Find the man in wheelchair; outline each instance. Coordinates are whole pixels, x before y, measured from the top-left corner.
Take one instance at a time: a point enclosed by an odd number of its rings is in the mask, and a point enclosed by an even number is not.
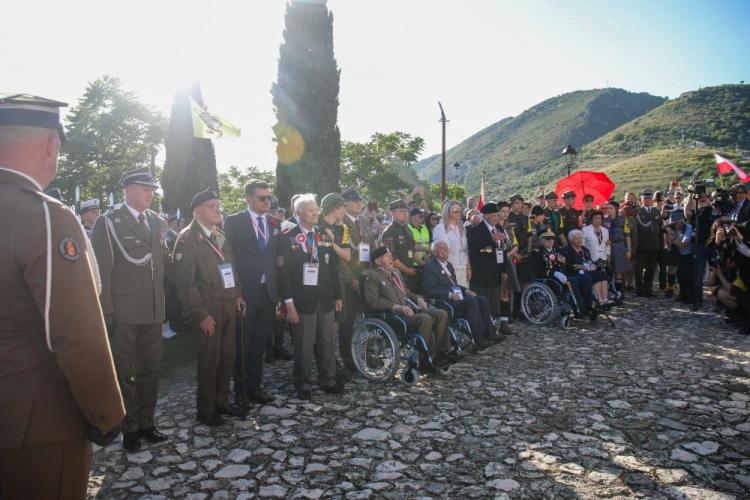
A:
[[[422,297],[409,291],[399,271],[393,268],[393,257],[387,245],[372,251],[373,267],[364,281],[365,299],[369,308],[376,311],[391,311],[401,317],[407,325],[416,328],[417,332],[424,340],[435,367],[439,373],[447,373],[447,367],[451,364],[446,355],[451,349],[451,343],[448,331],[448,312],[430,307]]]
[[[582,294],[579,281],[576,275],[565,276],[565,258],[561,250],[555,246],[556,234],[549,228],[539,235],[542,242],[542,246],[534,249],[532,252],[532,266],[534,273],[536,279],[554,279],[564,287],[569,283],[574,295],[580,310],[586,310],[590,301],[583,298],[591,296],[590,281],[586,295]],[[575,313],[578,318],[579,314],[577,310]]]
[[[489,303],[487,298],[479,295],[467,288],[458,285],[454,268],[448,260],[449,252],[447,243],[443,241],[437,241],[432,244],[432,251],[434,258],[427,262],[423,269],[425,295],[430,298],[440,299],[449,302],[454,309],[465,316],[473,333],[477,350],[483,351],[495,342],[500,343],[504,337],[496,335],[489,309]]]

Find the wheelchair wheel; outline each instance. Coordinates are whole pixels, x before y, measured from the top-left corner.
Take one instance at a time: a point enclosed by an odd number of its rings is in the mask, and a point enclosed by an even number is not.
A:
[[[544,326],[549,324],[557,318],[559,313],[558,301],[554,292],[544,283],[532,282],[523,290],[521,301],[522,308],[524,315],[530,323],[539,326]]]
[[[417,369],[418,368],[406,366],[403,371],[402,369],[401,375],[401,379],[405,386],[409,387],[413,387],[417,384],[419,377],[419,373]]]
[[[564,314],[561,318],[560,324],[562,329],[564,330],[568,330],[570,326],[570,317],[568,314]]]
[[[455,338],[459,346],[463,351],[472,345],[472,334],[467,320],[459,319],[454,326],[454,330]]]
[[[401,357],[399,340],[394,332],[385,322],[378,319],[370,318],[362,322],[353,332],[351,345],[353,361],[359,372],[368,380],[372,382],[383,383],[390,381],[395,375],[399,367]]]

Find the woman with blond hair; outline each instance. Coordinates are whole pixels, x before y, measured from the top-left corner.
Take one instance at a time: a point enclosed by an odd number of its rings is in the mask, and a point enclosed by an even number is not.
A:
[[[435,227],[433,234],[433,242],[443,241],[447,243],[449,251],[448,261],[453,265],[457,277],[458,285],[468,288],[471,275],[471,268],[469,260],[468,247],[468,242],[465,228],[461,220],[461,216],[462,206],[457,200],[448,200],[443,204],[442,213],[442,222]]]

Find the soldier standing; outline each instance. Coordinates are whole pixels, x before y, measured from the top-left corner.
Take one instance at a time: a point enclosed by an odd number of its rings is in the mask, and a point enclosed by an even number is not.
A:
[[[348,230],[351,259],[347,262],[342,262],[339,270],[343,280],[343,309],[339,329],[339,348],[342,361],[347,369],[351,371],[357,370],[353,362],[351,351],[351,338],[353,331],[353,325],[362,303],[363,298],[361,285],[362,273],[371,267],[371,253],[375,248],[375,242],[369,219],[362,215],[364,201],[357,190],[353,188],[348,188],[341,195],[345,202],[345,208],[346,214],[343,221]]]
[[[189,311],[191,323],[198,342],[197,385],[197,421],[210,426],[219,426],[225,424],[224,415],[241,416],[244,410],[229,402],[229,386],[236,356],[235,345],[235,324],[237,309],[245,314],[245,302],[240,295],[241,288],[231,247],[226,242],[225,234],[216,226],[222,222],[220,198],[215,188],[209,188],[195,196],[190,206],[194,216],[193,221],[179,234],[174,252],[173,278],[183,302]]]
[[[642,206],[638,209],[635,219],[635,227],[637,234],[638,242],[635,260],[635,280],[637,297],[653,297],[652,287],[659,251],[661,247],[661,232],[662,222],[661,213],[654,207],[653,190],[645,189],[640,193]]]
[[[565,228],[563,224],[561,216],[557,207],[558,195],[553,191],[549,191],[544,197],[545,204],[544,211],[545,218],[544,221],[547,228],[551,228],[555,233],[561,242],[564,237],[564,232]]]
[[[529,281],[533,280],[533,274],[530,261],[531,239],[529,217],[523,213],[522,209],[524,202],[523,197],[519,194],[515,194],[510,198],[511,210],[508,217],[508,226],[511,228],[519,246],[516,268],[516,272],[519,283],[522,290]],[[516,319],[524,319],[521,309],[521,293],[513,293],[513,309],[512,316]]]
[[[563,200],[564,206],[558,210],[561,218],[561,227],[565,229],[559,234],[559,240],[563,248],[568,244],[566,232],[578,227],[579,219],[581,216],[581,211],[573,208],[576,200],[576,194],[572,191],[563,192]]]
[[[416,243],[411,232],[407,229],[406,224],[409,217],[409,209],[407,203],[402,199],[398,199],[389,204],[388,208],[392,214],[392,221],[383,232],[381,239],[383,246],[388,246],[392,253],[393,259],[393,265],[405,278],[408,288],[415,291],[421,288],[421,278],[415,264],[414,255]]]
[[[129,452],[140,449],[140,437],[155,443],[164,441],[168,438],[156,429],[154,419],[157,396],[157,374],[162,354],[162,327],[165,315],[164,276],[165,266],[172,262],[165,240],[168,225],[159,215],[149,209],[157,186],[146,167],[124,173],[121,181],[125,191],[125,204],[96,220],[91,239],[99,265],[102,282],[101,305],[112,339],[112,351],[127,414],[123,423],[123,448]]]
[[[4,285],[0,294],[0,370],[0,394],[3,404],[0,414],[0,498],[16,499],[85,498],[92,454],[90,441],[104,447],[117,437],[124,412],[102,316],[85,248],[87,238],[73,212],[43,192],[55,176],[59,150],[65,136],[59,120],[59,108],[67,104],[27,95],[0,95],[0,209],[5,216],[0,219],[0,231],[4,236],[0,242],[0,281]]]

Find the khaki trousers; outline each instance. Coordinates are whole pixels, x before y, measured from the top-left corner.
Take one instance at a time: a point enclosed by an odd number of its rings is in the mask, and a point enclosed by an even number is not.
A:
[[[157,398],[157,375],[162,353],[162,324],[144,325],[121,324],[117,323],[115,327],[115,334],[111,338],[111,345],[114,362],[126,412],[126,416],[122,423],[122,432],[125,434],[154,426],[154,414]]]
[[[296,390],[312,390],[312,359],[315,354],[318,374],[318,383],[321,388],[331,387],[335,385],[336,366],[334,320],[334,309],[326,313],[319,305],[315,313],[309,314],[300,314],[298,323],[290,325],[294,356],[293,375],[293,382]]]
[[[0,500],[49,500],[53,499],[66,500],[82,500],[86,498],[88,478],[91,467],[92,448],[88,440],[84,439],[18,450],[0,450]]]
[[[205,302],[204,305],[215,322],[213,335],[209,336],[203,333],[197,321],[192,318],[191,323],[197,339],[197,414],[202,415],[209,415],[220,409],[226,409],[229,404],[230,383],[236,357],[235,333],[236,329],[236,298]]]
[[[450,338],[447,332],[448,322],[448,312],[436,309],[430,309],[428,310],[419,312],[407,317],[400,315],[408,325],[416,328],[418,333],[423,337],[427,345],[430,355],[434,358],[438,355],[448,352],[451,348]]]

